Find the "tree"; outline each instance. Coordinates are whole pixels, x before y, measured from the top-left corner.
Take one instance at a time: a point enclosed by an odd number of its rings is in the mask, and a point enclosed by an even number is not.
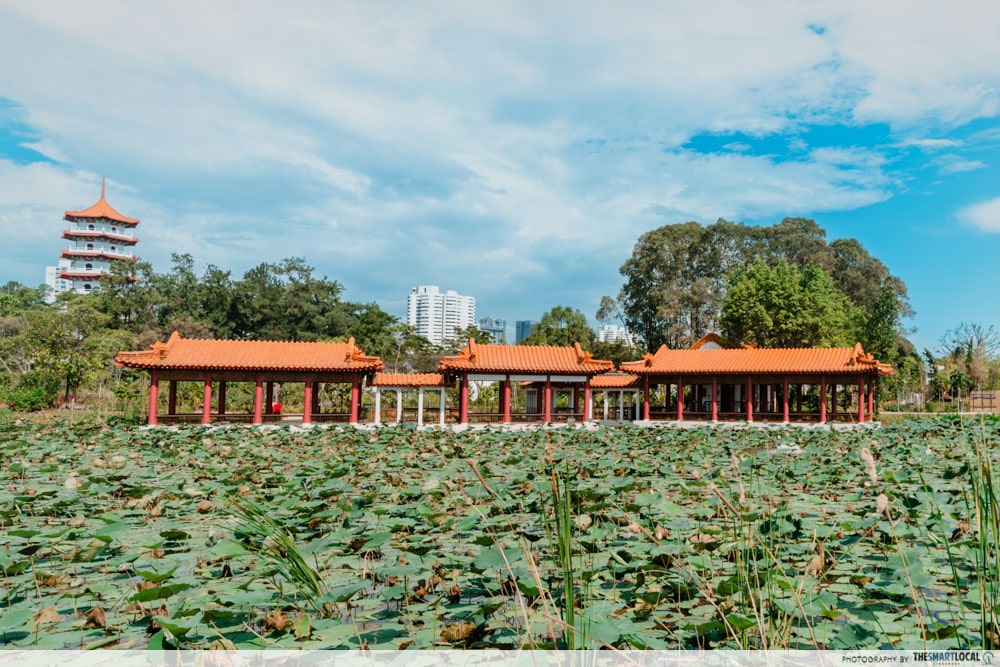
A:
[[[588,322],[586,317],[581,311],[565,306],[556,306],[541,316],[539,322],[534,326],[530,335],[521,342],[525,345],[570,346],[578,342],[584,350],[588,350],[593,346],[596,337]]]
[[[441,351],[445,354],[455,354],[460,352],[468,343],[469,339],[473,339],[480,344],[494,344],[493,335],[488,332],[484,331],[473,325],[471,325],[465,328],[457,330],[452,338],[443,340],[441,347]]]
[[[962,323],[954,329],[946,331],[941,337],[940,344],[943,355],[951,358],[962,372],[971,379],[973,385],[981,388],[989,381],[990,362],[1000,349],[1000,332],[996,331],[992,325],[988,326],[978,323]]]
[[[854,344],[858,312],[834,285],[831,277],[815,264],[809,264],[800,271],[788,262],[783,261],[773,267],[763,262],[757,262],[746,270],[734,273],[729,283],[721,317],[721,333],[727,338],[764,347],[785,347],[849,346]]]
[[[888,286],[895,295],[896,314],[885,310],[893,305],[890,301],[883,301],[882,322],[897,322],[896,347],[912,351],[898,322],[912,314],[903,282],[890,274],[886,266],[872,256],[854,239],[842,239],[826,244],[826,232],[812,220],[803,218],[787,218],[770,227],[753,227],[722,220],[705,227],[693,222],[665,226],[642,235],[620,271],[626,280],[618,297],[629,329],[641,336],[650,352],[664,344],[674,348],[686,347],[706,333],[719,330],[722,307],[733,271],[744,271],[759,261],[773,267],[784,261],[802,271],[812,263],[834,277],[834,285],[856,305],[870,311],[883,296],[882,289]]]

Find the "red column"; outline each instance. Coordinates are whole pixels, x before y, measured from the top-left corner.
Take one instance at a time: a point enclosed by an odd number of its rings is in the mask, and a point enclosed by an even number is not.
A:
[[[211,420],[212,387],[210,374],[206,373],[204,380],[202,416],[202,424],[209,424]]]
[[[226,414],[226,391],[227,383],[224,379],[219,381],[218,404],[218,414],[221,416]]]
[[[510,377],[508,374],[505,380],[501,382],[501,389],[502,419],[503,423],[511,423],[511,392]]]
[[[592,408],[591,376],[587,376],[584,387],[584,419],[588,421],[593,419]]]
[[[684,383],[682,377],[678,377],[677,382],[678,391],[677,410],[677,421],[683,421],[684,405]]]
[[[719,405],[718,394],[718,386],[717,377],[713,375],[712,379],[711,398],[711,409],[712,413],[711,418],[713,422],[718,421],[718,409]]]
[[[875,378],[869,378],[868,383],[868,420],[873,422],[874,416],[874,404],[875,382]]]
[[[307,378],[304,385],[303,412],[302,423],[307,424],[311,423],[313,403],[313,383],[311,378]],[[356,422],[355,391],[353,384],[352,387],[351,423]],[[355,384],[357,381],[357,376],[355,376]]]
[[[319,405],[319,400],[320,382],[313,382],[312,397],[311,410],[311,414],[314,418],[320,412]]]
[[[862,376],[859,380],[858,411],[858,423],[864,423],[865,419],[865,386],[864,377]]]
[[[827,391],[826,380],[825,376],[821,378],[820,391],[820,423],[826,423],[827,419]]]
[[[468,413],[469,393],[468,376],[463,374],[460,381],[459,402],[459,424],[468,424]]]
[[[176,415],[177,391],[177,380],[170,380],[168,388],[168,415]]]
[[[544,390],[544,420],[546,423],[551,422],[552,404],[552,397],[551,378],[547,375]]]
[[[746,417],[748,422],[753,422],[753,387],[752,378],[748,376],[746,387]]]
[[[360,379],[359,375],[355,374],[352,381],[351,398],[351,402],[350,423],[355,424],[359,421],[360,407]],[[311,389],[311,382],[310,384],[310,391]]]
[[[148,425],[157,425],[158,397],[158,371],[155,369],[151,369],[151,379],[149,396],[148,417]]]
[[[648,421],[650,418],[650,389],[649,376],[644,374],[643,379],[643,400],[642,419]]]
[[[262,417],[263,399],[263,383],[261,375],[257,375],[255,382],[253,422],[255,424],[261,424],[263,421]]]
[[[790,417],[789,385],[789,381],[786,376],[783,380],[783,421],[787,423]]]

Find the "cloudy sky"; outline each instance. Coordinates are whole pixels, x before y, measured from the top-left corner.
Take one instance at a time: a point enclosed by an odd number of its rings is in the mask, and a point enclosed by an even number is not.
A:
[[[240,276],[250,266],[297,255],[346,287],[346,299],[375,302],[401,316],[410,287],[429,283],[477,297],[478,315],[531,320],[556,304],[577,307],[592,317],[602,294],[616,294],[622,281],[618,271],[641,233],[666,224],[725,219],[769,226],[786,216],[811,216],[835,238],[855,237],[907,284],[915,311],[913,341],[934,348],[943,332],[965,321],[1000,326],[1000,123],[1000,4],[983,2],[523,2],[172,2],[0,0],[0,222],[8,231],[0,279],[38,285],[64,246],[62,212],[94,204],[106,176],[109,202],[125,215],[140,218],[138,254],[163,273],[173,252],[190,252],[201,271],[209,262]]]

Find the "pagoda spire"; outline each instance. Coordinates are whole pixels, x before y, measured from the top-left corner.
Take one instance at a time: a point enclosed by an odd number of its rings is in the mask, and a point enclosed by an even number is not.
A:
[[[105,178],[102,177],[101,193],[100,198],[101,200],[105,200]]]

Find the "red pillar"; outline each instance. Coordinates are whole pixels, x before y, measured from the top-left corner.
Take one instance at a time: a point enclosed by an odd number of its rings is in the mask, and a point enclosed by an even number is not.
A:
[[[313,403],[313,383],[311,378],[306,378],[304,386],[303,410],[302,423],[307,424],[311,423]],[[353,384],[352,387],[351,423],[356,422],[355,391]],[[355,376],[355,384],[357,381],[357,376]]]
[[[746,417],[748,422],[753,422],[753,388],[752,377],[748,377],[746,387]]]
[[[785,423],[789,422],[790,416],[789,385],[789,381],[786,376],[783,380],[783,420]]]
[[[868,420],[873,422],[874,416],[874,404],[875,382],[875,378],[869,378],[868,383]]]
[[[711,418],[713,422],[718,421],[718,409],[719,405],[718,392],[718,385],[717,376],[713,375],[711,389],[712,394],[711,397]]]
[[[511,423],[511,392],[510,377],[508,374],[505,380],[501,382],[501,389],[502,419],[503,423]]]
[[[311,415],[314,417],[319,414],[320,410],[319,401],[320,382],[313,382],[312,396],[311,411]]]
[[[463,374],[460,381],[459,402],[459,424],[468,424],[469,383],[468,385],[468,376]]]
[[[584,420],[588,421],[593,419],[592,408],[591,376],[587,376],[584,387]]]
[[[177,393],[177,380],[170,380],[168,388],[168,415],[176,415]]]
[[[552,397],[551,378],[547,375],[544,390],[544,420],[546,423],[551,422],[552,406]]]
[[[858,408],[858,423],[864,423],[865,419],[865,385],[864,378],[863,376],[859,379]]]
[[[221,416],[226,414],[226,391],[227,383],[224,379],[219,381],[218,402],[218,414]]]
[[[204,380],[203,396],[202,417],[201,424],[209,424],[211,420],[212,387],[210,374],[206,373]]]
[[[263,421],[262,417],[263,399],[263,383],[261,375],[257,375],[255,382],[253,422],[255,424],[261,424]]]
[[[683,421],[684,415],[684,383],[682,377],[678,377],[677,382],[678,391],[677,410],[677,421]]]
[[[826,380],[825,376],[821,378],[820,391],[820,423],[826,423],[827,419],[827,389]]]
[[[355,374],[352,381],[351,398],[351,402],[350,423],[355,424],[359,421],[360,407],[360,378],[358,374]],[[311,390],[311,381],[310,383],[310,392]]]
[[[148,425],[157,425],[158,397],[158,386],[159,382],[158,377],[158,371],[155,369],[151,369],[151,379],[149,396],[148,417]]]
[[[642,419],[648,421],[650,418],[650,389],[649,376],[645,375],[643,377],[643,400]]]

